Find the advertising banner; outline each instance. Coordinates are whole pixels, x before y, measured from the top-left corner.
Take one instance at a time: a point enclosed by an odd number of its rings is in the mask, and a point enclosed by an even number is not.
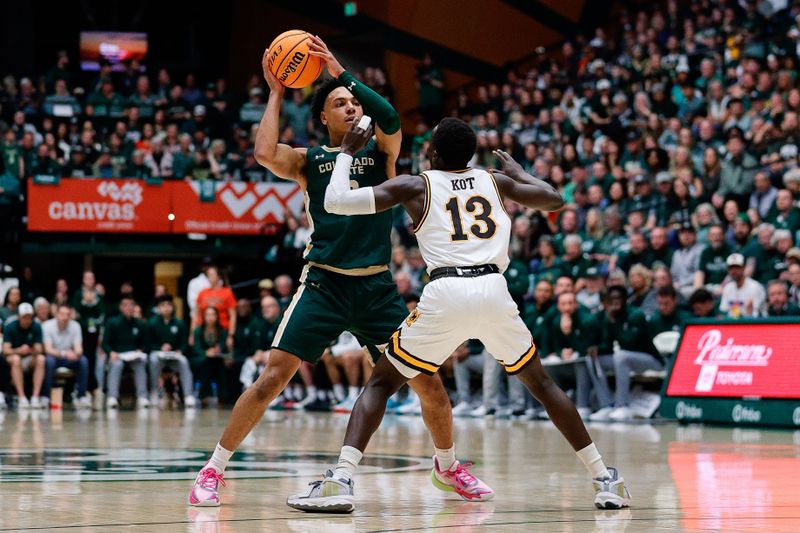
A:
[[[662,399],[659,411],[662,417],[688,421],[706,421],[741,425],[800,426],[800,361],[796,354],[796,347],[800,334],[800,322],[787,319],[765,319],[757,321],[695,321],[686,325],[674,358],[670,362],[670,367],[662,392]]]
[[[162,233],[199,233],[229,235],[260,235],[266,228],[285,222],[287,213],[299,217],[303,209],[304,195],[299,185],[292,183],[265,183],[176,181],[148,182],[140,180],[68,178],[49,182],[33,179],[29,181],[28,226],[29,231],[59,232]]]
[[[800,399],[800,359],[797,355],[797,344],[800,339],[800,324],[758,324],[739,323],[735,324],[701,325],[687,325],[677,352],[667,388],[667,396],[733,397],[742,399],[746,397]]]
[[[65,232],[170,233],[169,215],[171,207],[171,197],[164,187],[148,184],[140,180],[62,179],[51,184],[41,183],[31,180],[28,189],[28,229],[32,231]]]

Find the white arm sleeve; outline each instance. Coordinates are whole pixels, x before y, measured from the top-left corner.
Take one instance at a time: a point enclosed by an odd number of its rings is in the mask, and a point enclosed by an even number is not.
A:
[[[327,212],[335,214],[344,215],[375,214],[375,209],[374,193],[372,187],[368,187],[350,190],[350,169],[353,159],[349,154],[341,153],[337,155],[336,162],[329,184],[326,190],[324,201],[324,207]]]

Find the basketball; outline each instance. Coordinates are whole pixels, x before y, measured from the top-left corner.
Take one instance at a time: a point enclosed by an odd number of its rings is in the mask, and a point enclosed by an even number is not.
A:
[[[269,52],[270,70],[284,86],[291,88],[303,88],[313,83],[321,74],[323,67],[323,61],[318,57],[310,56],[309,49],[310,36],[307,32],[300,30],[289,30],[276,37],[270,45]]]

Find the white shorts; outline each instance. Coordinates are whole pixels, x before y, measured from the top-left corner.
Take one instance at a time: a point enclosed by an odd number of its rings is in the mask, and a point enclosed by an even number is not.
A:
[[[386,351],[399,372],[410,379],[421,373],[434,374],[455,349],[468,339],[479,339],[485,346],[486,350],[498,360],[509,374],[517,373],[536,356],[536,348],[530,332],[520,317],[517,306],[509,294],[505,278],[500,274],[490,274],[473,278],[453,277],[440,278],[430,283],[424,288],[418,307],[401,325],[391,338]]]

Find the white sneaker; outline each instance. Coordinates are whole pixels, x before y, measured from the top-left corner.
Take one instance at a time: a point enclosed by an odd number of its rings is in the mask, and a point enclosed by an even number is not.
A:
[[[184,397],[184,407],[187,409],[195,409],[197,406],[197,401],[194,395],[189,395]]]
[[[42,399],[38,396],[33,396],[30,401],[30,408],[33,409],[42,409],[43,407]]]
[[[615,408],[609,415],[608,419],[615,421],[626,421],[630,420],[634,418],[634,414],[632,410],[626,406]]]
[[[7,407],[6,401],[4,393],[0,392],[0,410],[6,409]]]
[[[87,394],[83,396],[78,398],[73,401],[73,405],[75,409],[87,409],[92,407],[92,398]]]
[[[333,472],[329,469],[322,480],[310,483],[309,488],[305,492],[291,496],[287,500],[287,505],[295,509],[310,512],[343,513],[352,513],[354,509],[353,480],[333,478]]]
[[[161,396],[158,392],[154,392],[150,394],[149,404],[154,407],[158,407],[165,408],[166,398]]]
[[[589,416],[589,421],[609,421],[609,415],[614,411],[614,407],[604,407]]]
[[[119,403],[117,398],[113,397],[108,397],[106,401],[106,408],[110,410],[115,410],[119,408]]]
[[[481,405],[470,412],[469,416],[474,417],[481,418],[489,416],[494,416],[496,410],[492,409],[487,409],[485,405]]]
[[[577,410],[579,414],[580,417],[584,420],[590,419],[589,418],[591,414],[592,414],[590,409],[586,407],[578,407]]]
[[[146,409],[150,407],[150,402],[146,396],[142,396],[137,398],[137,409]]]
[[[543,420],[550,420],[550,417],[546,409],[541,409],[537,411],[537,415],[538,419]]]
[[[471,405],[466,402],[461,402],[453,408],[452,413],[453,416],[468,416],[472,409]]]
[[[592,480],[593,486],[596,493],[594,501],[596,507],[600,509],[617,509],[629,507],[631,498],[623,478],[619,476],[617,469],[610,467],[606,467],[611,477],[605,478],[596,478]]]
[[[27,398],[28,397],[21,396],[23,397],[17,397],[17,405],[18,409],[22,409],[26,410],[32,408],[32,404],[31,403]]]

